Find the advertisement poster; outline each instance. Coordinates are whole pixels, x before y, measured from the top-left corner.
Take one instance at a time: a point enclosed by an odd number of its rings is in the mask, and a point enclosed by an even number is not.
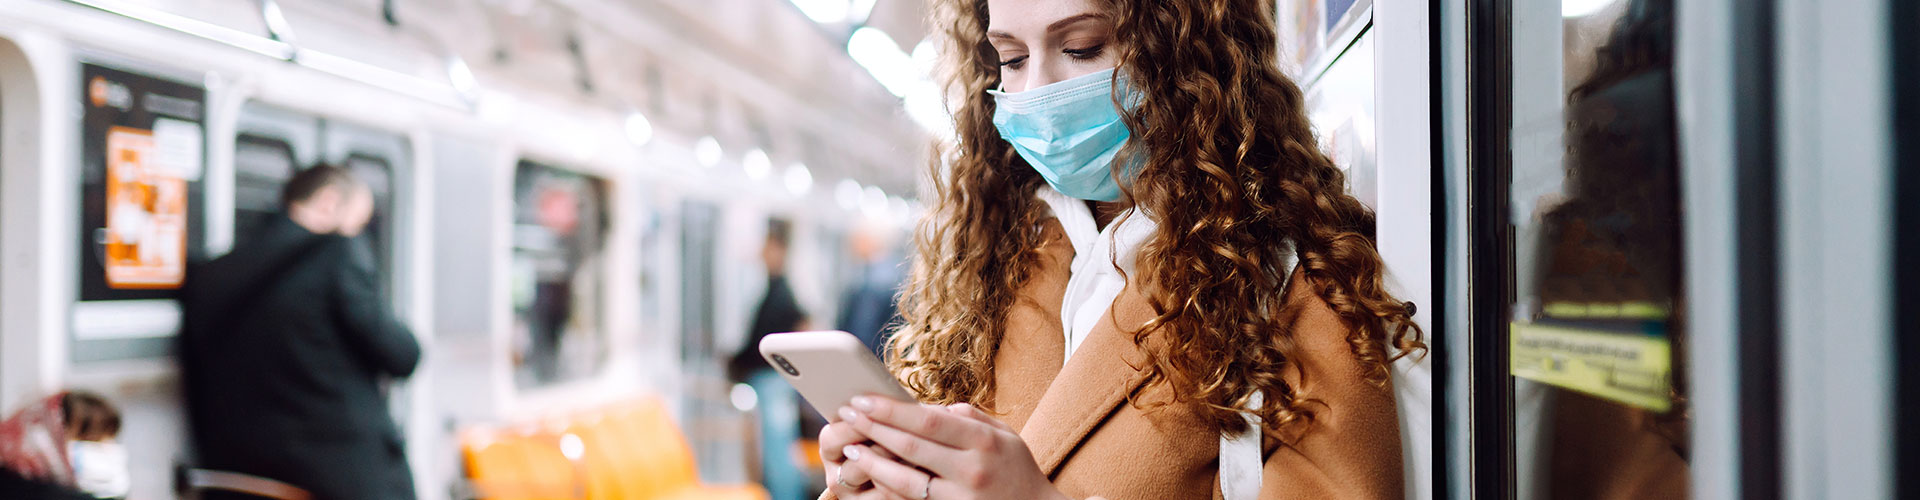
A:
[[[199,87],[91,64],[82,65],[84,110],[81,180],[82,220],[81,301],[166,299],[184,282],[188,260],[205,236],[200,212],[201,184],[205,153],[204,131],[205,91]]]

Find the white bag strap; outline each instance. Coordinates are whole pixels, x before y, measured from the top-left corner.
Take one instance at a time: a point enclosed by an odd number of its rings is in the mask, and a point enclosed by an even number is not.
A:
[[[1250,425],[1238,432],[1223,432],[1220,437],[1219,456],[1219,480],[1224,500],[1258,500],[1262,486],[1263,467],[1261,420],[1259,416],[1251,411],[1243,411],[1242,415]],[[1259,410],[1264,402],[1263,392],[1255,392],[1249,398],[1248,410]]]

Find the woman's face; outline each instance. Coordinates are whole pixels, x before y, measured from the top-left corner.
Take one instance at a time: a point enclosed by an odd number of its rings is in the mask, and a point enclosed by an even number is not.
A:
[[[1113,23],[1108,13],[1094,5],[1092,0],[989,0],[987,38],[999,56],[1002,92],[1021,92],[1075,77],[1114,68],[1117,64]]]

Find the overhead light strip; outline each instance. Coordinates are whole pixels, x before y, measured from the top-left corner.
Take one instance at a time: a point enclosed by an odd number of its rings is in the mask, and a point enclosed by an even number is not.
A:
[[[473,104],[452,86],[435,82],[389,69],[320,51],[298,48],[289,43],[149,7],[118,0],[66,0],[70,3],[94,9],[257,54],[288,62],[320,72],[420,100],[462,111],[473,111]]]

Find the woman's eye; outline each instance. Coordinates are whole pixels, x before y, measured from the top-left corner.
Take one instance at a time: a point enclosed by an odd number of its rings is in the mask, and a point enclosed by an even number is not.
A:
[[[1104,45],[1097,45],[1081,49],[1066,49],[1062,52],[1074,59],[1081,60],[1090,60],[1098,57],[1104,48]]]
[[[1021,68],[1030,56],[1024,55],[1002,61],[999,65],[1004,68],[1013,69],[1017,70]]]

